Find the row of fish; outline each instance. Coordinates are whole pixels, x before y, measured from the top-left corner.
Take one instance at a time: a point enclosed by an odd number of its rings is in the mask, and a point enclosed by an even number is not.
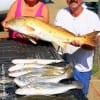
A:
[[[34,38],[31,38],[35,36],[42,40],[48,41],[52,43],[52,42],[64,48],[64,46],[65,48],[67,43],[71,43],[74,40],[80,40],[82,44],[81,46],[85,48],[86,49],[92,49],[96,47],[96,43],[95,39],[96,35],[98,35],[99,32],[95,30],[94,32],[88,33],[86,35],[80,36],[76,36],[71,32],[60,27],[55,26],[55,25],[48,24],[36,18],[25,16],[25,17],[16,18],[11,20],[7,22],[7,27],[10,29],[20,33],[24,35],[31,41],[36,44],[36,41],[32,39]]]
[[[71,78],[73,73],[72,67],[69,66],[71,65],[64,67],[54,66],[50,65],[46,65],[32,64],[33,63],[29,64],[30,63],[26,64],[28,63],[24,64],[26,63],[22,64],[16,64],[16,65],[9,68],[8,71],[9,73],[7,74],[11,77],[15,77],[15,81],[20,87],[20,84],[29,84],[30,82],[39,81],[37,82],[41,81],[44,82],[42,81],[49,82],[56,82],[56,83],[60,81],[60,80],[65,78],[68,79],[66,78]]]
[[[28,73],[24,75],[22,75],[18,77],[17,76],[14,80],[17,85],[21,87],[29,84],[35,81],[36,82],[47,82],[45,83],[50,82],[57,83],[61,80],[64,79],[68,79],[72,77],[73,75],[73,73],[72,68],[68,67],[69,68],[60,68],[60,70],[58,66],[58,68],[54,66],[50,67],[48,70],[48,67],[43,68],[43,70],[39,72],[38,71],[34,72],[36,71]]]
[[[27,59],[25,64],[25,60],[26,59],[15,59],[11,61],[13,62],[12,63],[16,64],[15,65],[10,67],[8,70],[8,74],[10,77],[14,77],[14,81],[19,88],[15,91],[17,93],[15,94],[22,95],[52,95],[61,93],[69,91],[71,89],[76,89],[74,88],[81,89],[83,87],[79,82],[75,82],[75,81],[71,84],[65,84],[59,83],[60,81],[64,79],[68,79],[72,77],[73,75],[73,70],[71,66],[69,65],[65,67],[55,66],[51,65],[43,64],[44,61],[46,64],[46,61],[50,64],[50,62],[53,63],[54,63],[54,61],[52,62],[50,61],[49,63],[49,60],[43,60],[43,63],[39,58],[39,61],[35,59],[34,59],[30,59],[34,61],[35,60],[35,62],[29,63],[29,58],[28,60]],[[24,61],[24,64],[23,62],[21,63],[20,61]],[[40,60],[40,65],[39,63]],[[27,60],[28,62],[27,64]],[[55,62],[56,64],[56,61]]]
[[[9,73],[9,76],[16,77],[26,74],[31,72],[36,75],[37,73],[38,75],[42,73],[42,74],[45,73],[51,72],[53,75],[55,72],[55,75],[61,73],[64,69],[64,68],[56,66],[46,65],[49,64],[61,62],[64,60],[51,60],[47,59],[49,60],[43,59],[29,59],[31,60],[27,59],[26,60],[24,59],[15,59],[11,61],[13,62],[11,63],[17,64],[13,66],[12,66],[8,69]]]

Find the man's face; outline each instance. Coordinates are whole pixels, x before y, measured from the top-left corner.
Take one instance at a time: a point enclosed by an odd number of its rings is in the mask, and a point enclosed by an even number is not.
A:
[[[82,4],[83,0],[66,0],[67,3],[71,10],[72,8],[72,10],[76,9]]]

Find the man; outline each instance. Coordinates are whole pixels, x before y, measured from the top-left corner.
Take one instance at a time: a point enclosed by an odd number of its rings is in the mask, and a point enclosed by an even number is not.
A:
[[[57,16],[56,14],[55,25],[56,25],[68,30],[73,33],[77,36],[80,35],[84,35],[90,33],[94,31],[100,31],[100,20],[98,16],[93,12],[83,7],[83,0],[66,0],[68,7],[66,7],[58,11]],[[76,80],[80,81],[83,85],[83,92],[86,97],[88,93],[89,83],[91,76],[91,72],[93,64],[93,60],[94,50],[87,50],[80,47],[81,45],[81,41],[75,40],[70,43],[72,44],[67,45],[66,49],[63,50],[63,52],[65,56],[64,58],[68,64],[69,63],[72,62],[74,66],[74,76],[75,80]],[[94,40],[97,42],[97,39]]]

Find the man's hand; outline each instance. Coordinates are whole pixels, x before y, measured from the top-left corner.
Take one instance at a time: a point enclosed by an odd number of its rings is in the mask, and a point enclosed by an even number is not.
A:
[[[82,44],[82,42],[78,40],[73,40],[71,43],[71,45],[78,47],[80,47]]]
[[[72,45],[77,47],[81,47],[83,43],[81,42],[83,41],[77,40],[76,39],[72,41],[71,44]],[[77,35],[80,36],[80,34]]]

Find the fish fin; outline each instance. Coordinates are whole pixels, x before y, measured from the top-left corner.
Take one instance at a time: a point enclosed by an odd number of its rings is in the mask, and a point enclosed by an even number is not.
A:
[[[82,89],[83,88],[83,84],[82,84],[78,81],[72,81],[72,85],[76,87],[78,89]]]
[[[59,47],[60,46],[65,49],[67,46],[67,44],[65,43],[59,43]]]
[[[26,27],[29,32],[31,31],[31,32],[35,31],[35,29],[29,26]]]
[[[100,36],[100,30],[97,35],[98,36]]]
[[[73,73],[73,65],[74,64],[70,63],[66,65],[65,69],[65,73],[69,73],[69,72]]]
[[[77,36],[75,34],[68,30],[62,27],[58,26],[53,26],[57,29],[60,30],[69,34],[72,36]]]
[[[96,37],[98,33],[98,31],[94,31],[94,32],[87,34],[84,36],[85,40],[85,41],[82,46],[82,48],[86,49],[87,50],[92,50],[96,48],[97,44]]]
[[[31,38],[27,38],[34,44],[38,44],[37,43],[35,40],[36,39]]]

